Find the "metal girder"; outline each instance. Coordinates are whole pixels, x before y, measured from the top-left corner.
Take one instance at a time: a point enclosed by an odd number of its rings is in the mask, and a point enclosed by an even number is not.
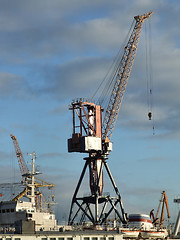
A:
[[[92,194],[92,192],[89,196],[83,197],[78,197],[78,193],[87,169],[87,166],[90,166],[91,159],[86,157],[86,161],[83,169],[72,200],[70,211],[68,224],[71,225],[75,224],[77,222],[81,223],[87,219],[94,225],[99,224],[103,224],[108,218],[110,214],[114,211],[118,218],[122,223],[126,223],[126,215],[124,211],[123,206],[120,195],[114,180],[110,171],[108,167],[107,163],[105,159],[102,159],[103,164],[102,165],[102,169],[104,165],[111,183],[116,195],[112,197],[108,194],[103,196],[99,194],[98,189],[96,185],[98,182],[98,180],[96,184],[94,182],[95,188],[95,194]]]
[[[128,42],[124,50],[124,53],[122,58],[119,64],[116,72],[114,76],[115,82],[112,93],[111,94],[108,106],[106,111],[105,114],[103,122],[103,132],[102,139],[105,141],[110,141],[112,134],[114,128],[124,95],[128,81],[132,68],[137,50],[138,45],[140,37],[142,27],[145,20],[150,17],[150,15],[154,12],[149,12],[149,13],[139,16],[134,17],[136,22],[135,25]]]

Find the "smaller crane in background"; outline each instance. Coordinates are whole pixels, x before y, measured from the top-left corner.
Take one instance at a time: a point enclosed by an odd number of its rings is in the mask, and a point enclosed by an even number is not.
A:
[[[43,212],[42,205],[43,202],[45,206],[45,201],[43,195],[39,190],[40,187],[48,187],[48,189],[55,187],[55,184],[52,184],[46,181],[40,179],[35,176],[34,176],[33,172],[35,172],[35,168],[31,173],[28,168],[24,159],[20,148],[17,140],[16,136],[15,136],[11,134],[10,135],[13,141],[19,165],[22,178],[22,182],[25,187],[19,194],[12,199],[12,201],[17,201],[23,197],[24,196],[26,196],[27,197],[33,193],[29,194],[32,190],[31,184],[32,182],[32,178],[34,179],[34,183],[33,184],[35,188],[35,192],[34,190],[35,196],[35,202],[37,209],[39,209]],[[34,154],[33,153],[35,159],[35,152]]]
[[[150,219],[151,217],[153,221],[152,222],[155,226],[159,225],[161,229],[163,226],[164,219],[164,215],[165,205],[166,207],[167,213],[167,217],[170,218],[169,209],[168,203],[168,199],[166,194],[165,191],[163,191],[161,197],[160,201],[156,215],[155,217],[154,214],[154,209],[151,210],[150,215]],[[160,218],[158,216],[160,209],[162,203],[161,215]]]
[[[20,148],[17,140],[16,136],[15,136],[11,134],[10,133],[11,138],[13,141],[14,146],[15,148],[16,154],[18,161],[19,165],[22,178],[23,184],[26,180],[25,175],[26,177],[29,173],[29,170],[25,162]]]

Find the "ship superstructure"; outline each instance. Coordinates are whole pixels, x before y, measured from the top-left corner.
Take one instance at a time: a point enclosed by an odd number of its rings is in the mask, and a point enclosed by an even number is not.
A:
[[[7,231],[14,231],[18,233],[25,232],[32,232],[32,233],[36,231],[46,231],[57,230],[57,225],[55,217],[55,215],[51,213],[38,211],[35,206],[31,202],[21,201],[6,201],[4,202],[0,202],[0,217],[1,229]]]
[[[46,207],[46,203],[41,201],[43,201],[43,196],[41,192],[39,192],[35,178],[38,173],[35,170],[35,161],[36,157],[35,152],[31,154],[32,156],[32,171],[29,171],[22,175],[23,179],[24,190],[19,194],[11,200],[9,201],[0,202],[0,226],[2,230],[20,232],[28,232],[43,231],[47,231],[58,230],[57,221],[56,223],[55,215],[51,212],[49,208]],[[25,198],[29,201],[21,200]],[[45,207],[42,207],[44,203]]]

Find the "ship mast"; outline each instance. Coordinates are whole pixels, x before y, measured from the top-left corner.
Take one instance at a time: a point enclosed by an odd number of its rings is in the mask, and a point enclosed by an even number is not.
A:
[[[32,154],[28,154],[32,156],[32,172],[30,173],[31,175],[31,180],[30,184],[26,184],[28,185],[29,188],[30,186],[31,192],[30,190],[30,195],[27,195],[31,202],[34,207],[35,205],[35,174],[37,174],[35,171],[35,163],[36,155],[34,151]]]

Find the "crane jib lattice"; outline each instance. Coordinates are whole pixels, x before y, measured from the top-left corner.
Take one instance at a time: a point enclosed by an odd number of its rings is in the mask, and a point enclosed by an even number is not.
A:
[[[134,17],[136,22],[135,25],[128,42],[124,50],[124,53],[122,58],[117,69],[115,77],[116,80],[112,91],[107,109],[105,113],[104,119],[103,122],[103,130],[102,139],[105,141],[110,141],[115,124],[120,108],[126,88],[129,77],[131,72],[137,49],[140,37],[141,30],[145,19],[149,18],[152,13],[153,15],[153,12],[149,12],[149,13],[139,16]]]

